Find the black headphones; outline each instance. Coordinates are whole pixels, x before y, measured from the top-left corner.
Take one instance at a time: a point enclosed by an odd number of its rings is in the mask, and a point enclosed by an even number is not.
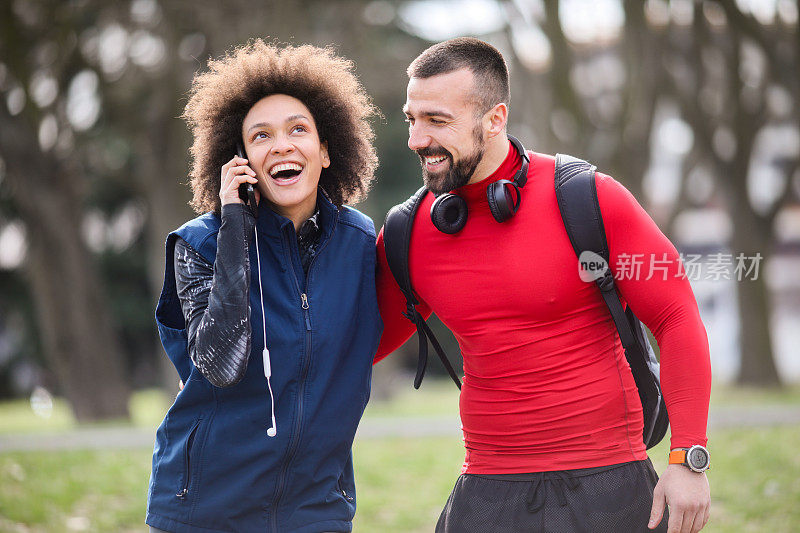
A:
[[[486,192],[488,204],[492,215],[497,222],[502,223],[514,216],[520,206],[521,200],[520,189],[526,185],[529,162],[529,158],[521,142],[513,136],[507,135],[509,140],[522,158],[522,165],[511,181],[503,179],[490,183],[487,187]],[[446,193],[437,197],[431,207],[431,220],[435,227],[440,231],[447,234],[454,234],[462,230],[466,223],[468,212],[467,202],[458,195],[451,193]],[[508,187],[513,187],[516,193],[516,201],[512,196]]]

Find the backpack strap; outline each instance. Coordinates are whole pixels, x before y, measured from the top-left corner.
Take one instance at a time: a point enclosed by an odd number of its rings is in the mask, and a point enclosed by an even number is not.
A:
[[[414,293],[411,282],[409,264],[409,254],[411,234],[416,213],[428,191],[424,186],[403,203],[395,206],[388,212],[384,224],[384,242],[387,261],[391,272],[398,284],[406,299],[407,308],[403,315],[416,325],[419,342],[419,356],[416,374],[413,387],[419,388],[427,366],[429,339],[451,378],[460,390],[461,382],[452,365],[434,334],[416,307],[419,302]]]
[[[597,195],[595,176],[596,167],[583,160],[564,154],[557,154],[555,168],[555,189],[557,200],[564,225],[575,253],[580,261],[583,253],[588,251],[598,255],[605,261],[605,269],[602,276],[595,279],[597,285],[616,325],[621,341],[626,350],[633,349],[636,344],[636,338],[616,291],[614,279],[610,267],[610,256]]]
[[[582,254],[588,251],[600,256],[605,262],[603,276],[595,277],[595,281],[611,314],[625,351],[626,357],[638,390],[643,410],[643,441],[648,449],[660,442],[664,436],[669,423],[666,407],[660,387],[659,365],[641,324],[630,308],[624,310],[616,290],[614,279],[610,267],[610,257],[596,190],[596,168],[585,161],[559,153],[556,157],[555,176],[555,189],[557,200],[564,225],[577,257],[583,262]]]

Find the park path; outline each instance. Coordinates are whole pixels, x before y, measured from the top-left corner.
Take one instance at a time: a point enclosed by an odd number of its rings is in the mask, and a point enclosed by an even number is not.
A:
[[[155,430],[135,427],[110,427],[106,428],[88,428],[49,433],[0,434],[0,453],[14,451],[102,449],[124,449],[153,447]],[[388,418],[370,417],[362,419],[356,439],[369,439],[391,437],[405,437],[409,438],[435,436],[461,437],[460,423],[457,417],[394,417]],[[712,407],[709,418],[709,430],[726,429],[741,427],[758,427],[800,424],[800,405],[783,405],[777,406],[739,407]]]

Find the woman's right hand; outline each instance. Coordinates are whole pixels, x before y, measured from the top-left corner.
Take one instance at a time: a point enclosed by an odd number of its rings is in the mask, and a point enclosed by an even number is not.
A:
[[[221,178],[220,197],[222,205],[233,203],[243,203],[239,196],[238,191],[239,186],[245,183],[251,183],[255,186],[258,182],[255,172],[247,165],[248,160],[240,157],[236,155],[229,162],[222,166],[221,173]],[[258,199],[258,192],[256,186],[256,196]]]

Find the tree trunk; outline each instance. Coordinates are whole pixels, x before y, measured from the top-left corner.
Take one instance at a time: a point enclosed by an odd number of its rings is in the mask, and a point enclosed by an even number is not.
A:
[[[55,156],[39,151],[36,133],[21,116],[12,119],[3,108],[0,119],[0,144],[3,148],[2,156],[7,166],[5,181],[27,229],[28,253],[25,265],[41,326],[45,355],[49,360],[78,422],[129,416],[127,406],[130,390],[124,378],[122,358],[110,319],[110,313],[96,266],[81,237],[81,200],[75,186],[82,180],[73,170],[64,167]]]
[[[632,0],[626,0],[624,4],[625,12],[624,45],[620,53],[625,59],[627,72],[623,96],[624,111],[617,127],[618,142],[610,158],[608,172],[624,183],[626,187],[641,204],[647,206],[643,192],[643,179],[651,160],[651,135],[659,92],[655,89],[659,86],[662,76],[659,37],[648,29],[646,25],[643,3]]]
[[[769,118],[761,97],[755,104],[745,105],[742,98],[745,88],[739,70],[741,63],[742,31],[738,26],[729,26],[724,33],[716,33],[707,27],[701,5],[696,4],[694,23],[685,38],[675,38],[672,45],[677,64],[685,68],[674,68],[666,78],[681,106],[683,117],[691,126],[703,152],[708,155],[727,205],[733,228],[731,243],[734,262],[738,253],[749,259],[761,253],[760,271],[757,280],[744,275],[741,281],[736,279],[740,331],[741,365],[738,381],[742,384],[765,386],[778,386],[780,382],[774,360],[770,331],[770,311],[768,290],[764,278],[763,265],[768,260],[774,238],[769,217],[758,214],[751,205],[748,190],[748,175],[755,137]],[[727,105],[719,111],[704,109],[697,96],[702,87],[711,86],[724,95]],[[729,76],[716,76],[702,63],[703,50],[721,50]],[[729,129],[735,140],[735,150],[731,157],[719,152],[711,139],[720,128]],[[739,13],[728,2],[726,11]]]
[[[137,129],[148,132],[146,136],[139,136],[135,144],[136,162],[134,173],[140,196],[146,200],[148,215],[145,230],[147,257],[147,272],[154,306],[160,294],[164,280],[165,256],[164,244],[168,233],[195,216],[188,206],[191,195],[188,186],[188,157],[176,157],[176,154],[186,154],[191,140],[185,123],[177,118],[181,114],[180,103],[176,96],[184,92],[189,85],[191,74],[184,77],[179,58],[170,58],[169,74],[160,78],[159,83],[150,90]],[[154,342],[157,358],[154,362],[158,376],[156,381],[169,392],[175,393],[178,375],[157,338],[155,323],[153,321]],[[164,35],[171,48],[177,48],[172,35]]]
[[[740,329],[741,367],[738,379],[739,384],[759,386],[780,386],[780,381],[773,355],[774,351],[770,334],[770,319],[769,290],[766,283],[763,268],[770,251],[763,248],[772,241],[771,227],[764,219],[756,214],[747,201],[747,205],[736,205],[733,211],[736,215],[732,216],[733,226],[733,236],[732,241],[734,256],[741,254],[748,258],[753,258],[759,253],[762,257],[758,275],[754,280],[752,275],[736,281]],[[741,193],[735,197],[741,198]],[[748,199],[745,192],[744,199]]]
[[[123,377],[121,356],[109,318],[108,306],[101,289],[97,270],[79,235],[79,215],[77,207],[59,199],[52,197],[41,202],[51,214],[47,220],[25,220],[28,230],[29,254],[27,268],[44,338],[45,348],[77,420],[81,422],[129,416],[127,406],[130,390]],[[50,223],[61,224],[60,228],[52,227]]]
[[[778,386],[780,382],[775,364],[772,355],[772,345],[767,317],[770,311],[768,299],[768,291],[763,274],[756,279],[743,281],[737,285],[738,293],[739,314],[741,325],[741,367],[738,382],[744,385],[767,386]]]

